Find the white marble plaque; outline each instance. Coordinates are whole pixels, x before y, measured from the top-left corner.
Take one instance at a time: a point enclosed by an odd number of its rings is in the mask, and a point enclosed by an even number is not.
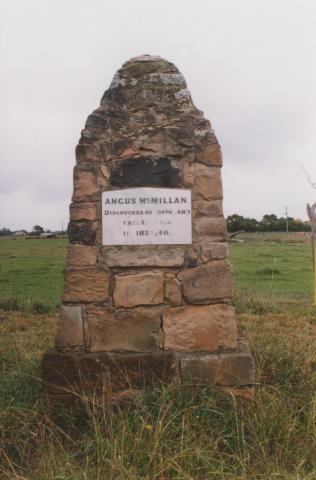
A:
[[[102,223],[103,245],[130,245],[159,244],[192,244],[191,191],[182,189],[145,188],[137,188],[107,191],[102,193]]]

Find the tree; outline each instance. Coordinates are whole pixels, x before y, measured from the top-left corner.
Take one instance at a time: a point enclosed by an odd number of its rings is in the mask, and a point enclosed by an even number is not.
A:
[[[40,235],[40,234],[44,233],[44,228],[39,225],[35,225],[32,230],[32,234],[36,235]]]
[[[0,229],[0,236],[10,235],[12,233],[10,229],[4,227]]]
[[[256,219],[244,217],[238,214],[234,214],[227,217],[227,227],[229,232],[232,233],[241,231],[248,232],[283,232],[287,231],[287,227],[289,232],[302,231],[310,231],[310,226],[309,222],[302,222],[302,220],[291,217],[286,218],[282,217],[278,218],[275,214],[268,214],[264,215],[261,221],[257,221]]]
[[[235,232],[241,230],[243,230],[244,222],[244,217],[237,214],[234,214],[227,217],[227,227],[229,232]]]
[[[242,216],[237,214],[233,214],[233,215],[227,217],[227,223],[228,231],[232,233],[235,232],[240,231],[253,232],[257,230],[258,228],[258,224],[257,220],[245,217]]]

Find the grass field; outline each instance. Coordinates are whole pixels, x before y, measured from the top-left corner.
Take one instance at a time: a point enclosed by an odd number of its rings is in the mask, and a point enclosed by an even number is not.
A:
[[[63,272],[67,245],[68,241],[64,239],[56,240],[45,240],[33,239],[29,240],[21,239],[13,239],[9,238],[0,238],[0,305],[14,308],[19,307],[18,309],[38,311],[38,313],[55,310],[58,305],[61,293],[63,278]]]
[[[236,306],[244,311],[245,305],[248,309],[253,301],[257,301],[266,307],[276,308],[282,305],[295,307],[308,305],[312,296],[312,272],[311,249],[308,241],[302,242],[266,242],[232,243],[230,258],[234,266],[235,276]],[[61,296],[67,240],[32,240],[1,238],[0,243],[0,307],[43,313],[56,310]]]
[[[235,299],[237,308],[248,312],[252,303],[256,303],[271,311],[282,310],[286,311],[304,309],[310,304],[313,292],[313,274],[311,245],[307,242],[302,243],[274,242],[265,242],[255,243],[248,243],[232,244],[230,259],[233,264],[235,272]]]
[[[236,303],[239,313],[239,326],[246,334],[256,362],[256,392],[253,402],[248,402],[222,393],[213,388],[198,390],[181,386],[161,387],[146,394],[142,402],[117,406],[101,405],[83,397],[82,411],[63,410],[60,405],[50,410],[42,401],[40,395],[40,360],[44,351],[53,345],[57,315],[54,311],[61,291],[66,242],[58,240],[0,240],[1,291],[0,298],[2,308],[21,308],[17,311],[0,310],[0,478],[12,480],[282,480],[316,480],[316,309],[311,306],[312,288],[311,246],[307,243],[254,242],[231,245],[231,259],[235,267]]]

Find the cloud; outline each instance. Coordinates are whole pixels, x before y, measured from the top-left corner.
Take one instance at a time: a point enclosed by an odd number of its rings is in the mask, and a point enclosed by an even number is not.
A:
[[[258,217],[267,212],[282,213],[285,205],[290,205],[290,215],[305,217],[305,205],[315,193],[308,184],[299,164],[303,165],[316,180],[315,105],[316,66],[314,59],[316,36],[314,25],[316,5],[313,0],[298,1],[208,0],[174,0],[118,2],[71,0],[65,1],[31,0],[24,2],[13,0],[1,4],[1,72],[0,99],[2,107],[0,125],[2,141],[0,146],[1,166],[0,184],[2,203],[0,213],[0,224],[12,228],[30,228],[36,223],[59,229],[61,217],[66,223],[72,188],[72,169],[74,165],[74,150],[88,114],[97,107],[116,70],[129,58],[142,53],[158,54],[174,62],[184,75],[196,104],[211,121],[223,149],[225,211]]]

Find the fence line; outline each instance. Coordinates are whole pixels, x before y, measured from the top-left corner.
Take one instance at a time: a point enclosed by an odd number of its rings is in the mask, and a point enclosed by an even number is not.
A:
[[[289,242],[293,241],[300,242],[304,242],[310,240],[311,232],[245,232],[241,233],[235,237],[236,240],[253,241],[287,241]]]

